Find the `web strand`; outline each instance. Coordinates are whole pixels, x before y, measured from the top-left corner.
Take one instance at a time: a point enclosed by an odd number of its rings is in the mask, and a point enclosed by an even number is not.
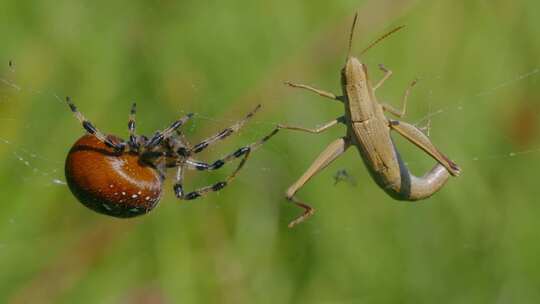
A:
[[[28,149],[17,147],[11,142],[4,138],[0,138],[0,143],[11,146],[10,147],[12,157],[30,170],[34,176],[44,177],[49,179],[48,184],[61,185],[66,185],[57,168],[62,167],[62,163],[48,159]],[[426,121],[443,114],[448,114],[454,111],[462,111],[471,105],[464,106],[464,101],[468,99],[492,95],[503,89],[540,74],[540,68],[534,68],[534,69],[502,82],[493,86],[466,97],[461,97],[456,105],[450,105],[431,111],[416,122],[416,125],[425,123]],[[540,152],[540,147],[523,150],[490,155],[485,155],[456,158],[456,161],[481,161],[498,160],[506,158],[511,158],[538,153]],[[54,100],[62,104],[64,103],[61,97],[54,92],[45,92],[24,87],[6,78],[0,78],[0,83],[9,89],[16,93],[28,92],[32,94],[40,95]],[[254,137],[258,137],[263,133],[267,131],[268,127],[274,127],[280,122],[274,121],[266,121],[254,119],[249,125],[253,126],[242,131],[243,133],[247,133]],[[222,118],[217,118],[197,111],[195,121],[201,121],[210,122],[217,125],[229,124],[236,122],[235,118],[228,119]],[[53,169],[45,169],[37,165],[38,161],[53,167]],[[276,151],[285,162],[288,157],[283,151]],[[0,121],[16,121],[16,118],[0,118]],[[195,122],[190,127],[189,131],[192,132],[195,128]],[[187,113],[187,111],[179,110],[180,114]],[[270,148],[274,150],[278,148],[274,146]],[[9,72],[14,73],[13,68]],[[478,103],[474,105],[477,107]]]

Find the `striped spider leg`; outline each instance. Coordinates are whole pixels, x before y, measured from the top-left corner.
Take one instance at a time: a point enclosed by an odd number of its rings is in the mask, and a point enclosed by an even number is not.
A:
[[[67,183],[72,193],[82,204],[98,213],[120,218],[128,218],[146,214],[154,208],[160,200],[167,169],[177,168],[176,181],[174,188],[175,194],[179,199],[191,200],[222,189],[232,181],[243,167],[251,152],[277,133],[277,129],[262,139],[239,149],[209,164],[199,161],[191,157],[217,142],[238,131],[255,113],[260,108],[260,104],[244,118],[231,126],[192,147],[183,134],[181,128],[194,115],[190,113],[176,120],[167,127],[151,136],[138,135],[136,131],[136,104],[132,104],[127,125],[129,137],[125,140],[113,135],[105,134],[95,127],[77,108],[68,96],[66,101],[73,114],[88,133],[83,135],[74,143],[67,156],[65,170]],[[184,172],[188,170],[210,171],[219,169],[226,163],[238,158],[240,162],[234,171],[222,181],[185,194],[182,187]]]
[[[88,120],[85,117],[77,108],[71,100],[69,96],[66,97],[66,102],[74,115],[79,121],[84,129],[90,134],[94,136],[99,140],[108,146],[115,149],[115,150],[120,151],[124,150],[126,143],[118,138],[113,138],[104,134],[98,129]]]
[[[167,128],[162,131],[157,131],[149,140],[144,136],[136,136],[136,127],[135,123],[136,105],[134,102],[131,108],[128,124],[129,140],[127,143],[116,136],[107,136],[93,125],[77,108],[72,101],[70,97],[66,97],[66,101],[74,115],[79,121],[87,132],[95,137],[102,142],[118,151],[123,151],[128,146],[130,150],[136,152],[144,145],[145,150],[151,150],[159,146],[163,140],[170,137],[193,116],[193,113],[189,113],[185,116],[175,121]]]
[[[211,145],[223,139],[236,132],[261,108],[259,104],[255,109],[250,112],[241,120],[229,127],[191,147],[189,145],[185,139],[178,139],[174,144],[173,150],[181,157],[178,166],[174,191],[178,199],[191,200],[222,189],[232,181],[243,167],[251,152],[259,147],[276,134],[279,130],[275,129],[269,134],[257,141],[248,145],[244,146],[229,154],[211,163],[207,163],[199,161],[190,156],[199,153]],[[183,187],[183,177],[185,170],[211,171],[219,169],[228,162],[232,161],[239,158],[242,159],[234,171],[224,180],[209,186],[202,187],[185,194]]]

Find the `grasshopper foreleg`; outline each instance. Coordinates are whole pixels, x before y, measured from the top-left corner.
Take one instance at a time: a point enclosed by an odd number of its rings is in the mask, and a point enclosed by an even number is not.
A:
[[[400,110],[397,109],[391,105],[386,103],[381,103],[382,106],[384,110],[396,116],[401,118],[405,116],[408,98],[410,94],[411,89],[416,85],[417,81],[418,80],[414,80],[409,86],[405,92],[403,97],[402,100],[402,106]]]
[[[330,99],[337,100],[343,102],[343,98],[342,96],[338,96],[333,93],[318,89],[315,88],[308,85],[300,84],[289,82],[285,82],[285,84],[291,87],[296,88],[304,89],[310,91],[319,95]]]
[[[373,87],[373,91],[375,92],[387,79],[391,77],[393,73],[392,71],[387,69],[384,65],[380,64],[379,65],[379,69],[383,71],[385,73],[382,79],[374,86]]]
[[[338,118],[337,118],[319,127],[312,129],[313,128],[308,128],[296,126],[292,126],[283,124],[278,124],[278,129],[284,129],[293,130],[311,133],[316,134],[323,132],[336,125],[341,122],[341,123],[345,123],[344,122],[345,117],[343,116]]]

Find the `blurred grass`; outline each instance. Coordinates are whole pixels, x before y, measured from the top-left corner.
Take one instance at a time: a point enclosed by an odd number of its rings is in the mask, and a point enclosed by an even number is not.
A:
[[[21,90],[0,82],[0,190],[3,202],[0,223],[0,303],[507,303],[537,303],[540,299],[538,196],[539,97],[540,5],[535,1],[274,1],[266,3],[243,1],[155,1],[33,2],[3,1],[0,5],[0,63],[0,79],[21,86]],[[397,105],[406,85],[416,77],[422,79],[411,95],[406,121],[417,122],[431,111],[443,110],[432,118],[432,140],[463,167],[464,176],[451,180],[441,192],[425,202],[406,204],[393,201],[372,183],[356,152],[351,151],[310,182],[298,195],[318,208],[316,216],[292,231],[285,226],[300,210],[285,203],[282,194],[331,140],[343,134],[343,127],[318,136],[283,132],[255,153],[235,183],[222,192],[186,204],[175,200],[168,182],[161,206],[146,216],[130,220],[117,220],[94,214],[77,203],[66,187],[52,182],[62,178],[65,153],[83,131],[57,96],[71,95],[83,113],[104,131],[125,136],[128,110],[133,99],[139,103],[138,129],[147,135],[189,110],[199,115],[187,129],[193,143],[225,127],[261,102],[264,108],[245,130],[203,155],[207,161],[263,136],[278,122],[314,126],[338,116],[342,107],[309,94],[285,88],[283,80],[295,80],[339,92],[339,71],[344,60],[349,26],[356,9],[361,15],[353,48],[356,52],[394,25],[407,24],[407,28],[378,45],[362,58],[371,68],[372,79],[380,77],[375,64],[384,62],[395,74],[378,93],[379,98]],[[419,173],[431,166],[433,161],[404,141],[396,138],[412,169]],[[204,185],[227,175],[230,165],[220,173],[187,175],[188,188]],[[357,188],[343,183],[333,187],[332,175],[343,167],[358,180]]]

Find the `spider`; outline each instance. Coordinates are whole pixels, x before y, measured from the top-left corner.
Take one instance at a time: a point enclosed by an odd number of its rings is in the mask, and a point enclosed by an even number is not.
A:
[[[262,107],[258,105],[242,119],[231,126],[193,146],[187,141],[180,129],[194,114],[190,113],[173,122],[169,127],[149,137],[137,135],[135,126],[136,104],[132,105],[128,123],[129,137],[127,141],[113,135],[106,135],[98,129],[79,111],[68,96],[66,102],[87,133],[77,140],[67,155],[65,173],[68,186],[76,198],[87,207],[99,213],[115,217],[124,218],[133,217],[148,213],[155,207],[161,198],[162,184],[165,178],[167,169],[176,168],[176,178],[173,188],[176,198],[183,200],[193,200],[224,188],[234,179],[249,157],[250,153],[277,133],[277,129],[257,141],[243,147],[209,164],[192,158],[212,145],[238,131]],[[202,187],[190,192],[185,192],[183,187],[184,173],[187,170],[210,171],[219,169],[228,162],[239,158],[241,159],[235,170],[224,180],[208,186]]]

